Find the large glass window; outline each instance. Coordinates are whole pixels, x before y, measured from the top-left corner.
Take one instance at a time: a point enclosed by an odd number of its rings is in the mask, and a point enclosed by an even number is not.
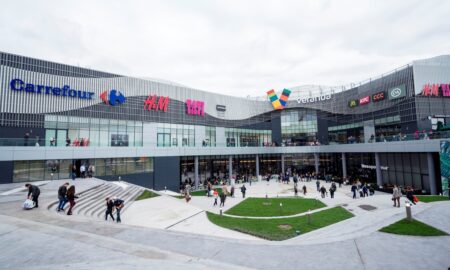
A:
[[[316,112],[311,110],[303,109],[298,109],[294,110],[288,110],[282,111],[281,116],[281,123],[282,143],[287,146],[304,145],[309,145],[319,143],[316,136],[317,132],[317,119]]]

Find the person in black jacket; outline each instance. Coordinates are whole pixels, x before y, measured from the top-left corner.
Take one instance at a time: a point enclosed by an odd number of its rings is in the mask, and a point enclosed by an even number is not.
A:
[[[112,219],[114,222],[115,220],[112,213],[113,212],[114,202],[115,201],[111,200],[108,196],[106,199],[106,209],[107,207],[105,214],[105,220],[107,220],[108,216],[109,215]]]
[[[115,197],[114,204],[115,208],[116,206],[116,211],[117,215],[116,219],[117,223],[120,223],[121,222],[121,218],[120,215],[121,211],[124,206],[124,201],[120,199],[116,198]]]
[[[38,208],[38,198],[40,194],[40,188],[36,186],[28,183],[24,185],[26,186],[24,187],[28,188],[28,196],[27,194],[28,199],[31,199],[35,204],[35,208]]]
[[[66,183],[59,187],[58,192],[58,196],[59,202],[57,210],[58,212],[60,211],[64,211],[64,207],[68,200],[67,199],[67,188],[69,185],[70,184],[66,182]]]

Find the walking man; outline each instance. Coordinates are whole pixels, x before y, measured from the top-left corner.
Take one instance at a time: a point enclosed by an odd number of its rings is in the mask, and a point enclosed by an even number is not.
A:
[[[241,188],[241,190],[243,198],[245,198],[246,188],[244,183]]]
[[[318,179],[316,182],[317,191],[319,192],[320,190],[320,182]]]
[[[106,199],[106,204],[105,221],[106,221],[108,217],[108,214],[112,219],[114,222],[115,220],[112,213],[113,211],[114,203],[108,196]]]
[[[353,194],[353,199],[356,199],[356,195],[357,187],[355,183],[354,182],[351,188],[351,190]]]
[[[58,192],[58,196],[59,202],[57,210],[58,212],[60,211],[64,211],[64,207],[68,200],[67,199],[67,188],[69,185],[70,184],[66,182],[61,186],[59,187]]]
[[[400,189],[396,186],[398,185],[394,185],[392,199],[394,203],[393,207],[400,207],[400,198],[402,197],[402,193]]]

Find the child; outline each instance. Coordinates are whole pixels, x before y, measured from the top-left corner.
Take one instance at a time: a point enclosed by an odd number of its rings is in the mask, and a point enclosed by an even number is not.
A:
[[[217,205],[218,193],[217,189],[215,189],[213,193],[214,201],[213,207],[214,206],[216,206]]]

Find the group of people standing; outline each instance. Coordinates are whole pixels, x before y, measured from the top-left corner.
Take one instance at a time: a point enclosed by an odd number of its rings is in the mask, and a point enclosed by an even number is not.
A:
[[[84,164],[81,164],[79,169],[80,171],[80,177],[83,178],[89,177],[87,178],[92,178],[95,173],[95,166],[92,164],[86,163],[82,163]],[[77,168],[76,164],[73,164],[71,167],[71,176],[72,180],[75,180],[77,176]]]

